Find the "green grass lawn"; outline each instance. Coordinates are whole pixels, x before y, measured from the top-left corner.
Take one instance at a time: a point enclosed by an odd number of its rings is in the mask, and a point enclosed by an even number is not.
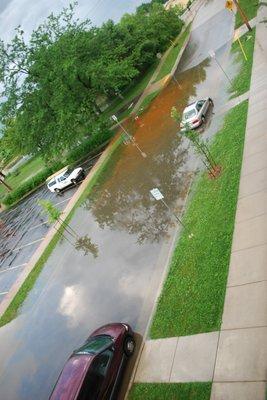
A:
[[[160,297],[150,331],[151,338],[158,338],[187,335],[213,331],[220,329],[225,294],[235,217],[241,166],[248,105],[247,101],[235,107],[226,115],[223,128],[216,135],[211,147],[211,151],[218,164],[222,166],[222,175],[215,180],[210,180],[205,172],[199,177],[192,192],[192,199],[185,214],[184,222],[188,229],[187,233],[183,232],[173,254],[170,270]],[[192,232],[195,236],[191,239],[188,238],[188,232]]]
[[[137,113],[139,115],[146,110],[152,101],[156,98],[160,91],[161,90],[157,90],[147,95],[143,100],[141,104]]]
[[[134,384],[130,392],[128,399],[131,400],[209,400],[211,392],[211,383],[194,382],[192,383],[138,383]]]
[[[259,0],[239,0],[239,3],[242,9],[245,13],[248,19],[249,20],[255,17],[256,16],[259,2]],[[239,13],[237,11],[235,23],[235,28],[237,28],[244,24],[244,23]]]
[[[5,181],[14,189],[16,189],[19,185],[35,175],[43,169],[45,168],[45,165],[43,161],[40,157],[34,157],[28,161],[23,165],[17,169],[18,170],[8,176]],[[7,193],[7,191],[3,185],[0,185],[0,202],[4,198]]]
[[[246,62],[242,52],[238,41],[235,41],[232,45],[231,51],[235,56],[235,60],[241,63],[240,71],[237,75],[233,80],[233,84],[231,88],[232,97],[235,97],[244,93],[248,91],[250,87],[251,73],[253,61],[253,55],[255,39],[255,27],[252,32],[249,32],[241,37],[240,40],[243,46],[248,59]]]
[[[159,72],[154,82],[158,81],[171,72],[180,51],[185,42],[188,37],[189,33],[190,35],[191,24],[190,24],[179,37],[177,40],[176,45],[172,47],[168,55],[167,56],[165,61],[161,67]]]

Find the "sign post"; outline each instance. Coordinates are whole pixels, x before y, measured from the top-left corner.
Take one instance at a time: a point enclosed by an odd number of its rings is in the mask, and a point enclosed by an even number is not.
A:
[[[185,226],[178,216],[174,213],[165,201],[164,199],[164,195],[162,194],[158,188],[152,188],[154,189],[150,190],[151,195],[153,196],[155,200],[160,201],[164,204],[164,205],[170,212],[181,225],[185,228]]]

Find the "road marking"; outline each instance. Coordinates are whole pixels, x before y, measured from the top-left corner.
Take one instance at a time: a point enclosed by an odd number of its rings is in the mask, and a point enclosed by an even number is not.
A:
[[[12,267],[7,268],[3,270],[0,270],[0,274],[5,272],[20,268],[28,264],[26,263]]]
[[[28,231],[30,231],[39,227],[48,223],[50,221],[46,220],[48,221],[44,221],[44,222],[34,226],[28,229]]]
[[[20,250],[26,247],[30,246],[43,240],[44,240],[44,236],[43,238],[41,238],[32,242],[27,244],[20,247],[18,247],[12,250],[15,251]]]
[[[9,292],[7,291],[5,292],[0,292],[0,296],[3,295],[7,294]]]
[[[73,196],[70,197],[61,201],[57,203],[55,203],[55,207],[56,206],[65,202],[71,199]]]

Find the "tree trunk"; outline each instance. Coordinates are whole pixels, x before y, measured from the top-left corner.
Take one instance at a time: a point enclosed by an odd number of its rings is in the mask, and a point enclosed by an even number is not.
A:
[[[6,183],[5,183],[3,178],[0,178],[0,185],[2,183],[7,189],[10,193],[12,190],[12,188]]]

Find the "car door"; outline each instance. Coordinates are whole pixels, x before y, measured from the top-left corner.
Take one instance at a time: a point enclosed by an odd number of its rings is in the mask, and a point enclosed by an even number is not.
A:
[[[58,177],[60,188],[61,189],[65,188],[67,185],[66,177],[62,176],[59,178]]]

